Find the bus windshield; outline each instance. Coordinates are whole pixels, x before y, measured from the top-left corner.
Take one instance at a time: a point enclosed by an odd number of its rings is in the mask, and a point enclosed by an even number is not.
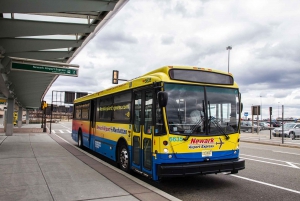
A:
[[[169,132],[173,134],[196,135],[225,135],[239,132],[238,131],[239,109],[239,97],[238,89],[194,85],[176,84],[165,83],[165,90],[168,94],[168,102],[166,108],[167,120]]]

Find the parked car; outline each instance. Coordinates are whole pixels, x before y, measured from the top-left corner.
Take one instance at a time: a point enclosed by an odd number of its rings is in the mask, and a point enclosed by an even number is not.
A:
[[[289,137],[293,140],[295,140],[295,138],[299,138],[300,136],[300,124],[298,123],[292,123],[295,124],[289,131]],[[287,125],[286,123],[285,125]]]
[[[271,122],[271,125],[274,127],[280,127],[282,125],[278,122],[274,121],[275,122]]]
[[[254,132],[258,132],[257,131],[258,128],[260,132],[261,128],[262,127],[258,127],[257,124],[253,124],[252,126],[252,121],[241,121],[240,130],[244,132],[252,132],[252,127],[253,127]]]
[[[266,130],[270,128],[270,124],[266,122],[259,122],[259,126],[261,127],[261,130]]]
[[[283,129],[284,137],[289,137],[294,140],[295,138],[300,137],[300,124],[298,123],[287,123],[283,125]],[[282,127],[278,127],[280,128],[276,128],[272,131],[272,135],[276,137],[281,137],[282,135]]]

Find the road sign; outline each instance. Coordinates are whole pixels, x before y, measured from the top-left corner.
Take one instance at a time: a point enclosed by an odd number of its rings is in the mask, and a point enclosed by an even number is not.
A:
[[[12,64],[11,69],[14,70],[29,71],[33,71],[37,72],[44,73],[56,74],[66,76],[73,76],[77,77],[78,75],[78,69],[65,68],[48,66],[38,65],[30,64],[18,63],[12,62]]]
[[[248,112],[244,112],[244,116],[248,116]]]
[[[0,99],[0,104],[4,104],[8,101],[6,99]]]

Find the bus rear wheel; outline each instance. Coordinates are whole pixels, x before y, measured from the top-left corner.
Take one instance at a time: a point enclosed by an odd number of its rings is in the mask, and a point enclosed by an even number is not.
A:
[[[83,148],[82,139],[82,134],[79,130],[78,135],[78,146],[79,148]]]
[[[126,145],[127,144],[122,143],[119,147],[118,152],[118,160],[121,171],[122,170],[126,172],[129,172],[130,171],[129,164],[129,154],[128,149]]]

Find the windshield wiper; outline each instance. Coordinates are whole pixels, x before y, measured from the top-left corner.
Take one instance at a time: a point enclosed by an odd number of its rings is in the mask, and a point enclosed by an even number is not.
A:
[[[190,130],[191,131],[189,135],[188,133],[185,138],[182,139],[185,141],[189,139],[189,138],[193,132],[194,131],[199,128],[200,125],[200,128],[203,121],[204,123],[204,117],[203,117],[194,125],[193,126]]]
[[[184,138],[182,139],[185,141],[187,141],[191,135],[192,134],[186,134]]]
[[[229,140],[230,138],[228,134],[227,135],[223,129],[215,119],[217,118],[215,118],[211,116],[210,115],[209,122],[209,126],[211,122],[212,123],[214,124],[214,125],[218,130],[220,132],[224,135],[226,140]],[[227,125],[228,127],[228,122]]]

